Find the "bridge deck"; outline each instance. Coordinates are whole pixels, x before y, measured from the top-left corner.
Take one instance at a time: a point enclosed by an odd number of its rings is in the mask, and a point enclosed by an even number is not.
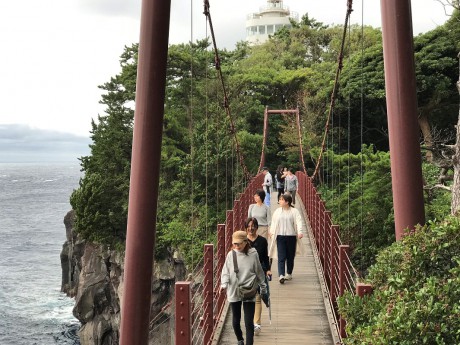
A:
[[[277,264],[275,259],[272,266],[273,279],[270,284],[272,311],[272,319],[270,325],[268,309],[263,305],[262,318],[262,330],[259,336],[255,336],[254,343],[258,345],[279,345],[283,344],[290,345],[300,344],[305,345],[330,344],[335,343],[327,315],[329,311],[326,307],[312,247],[307,231],[304,231],[302,242],[304,249],[304,256],[296,256],[292,280],[282,285],[278,282]],[[218,345],[233,345],[237,342],[231,324],[231,311],[228,311]],[[276,191],[272,196],[271,204],[272,214],[278,206]],[[299,199],[296,206],[301,211],[303,210]],[[244,320],[241,324],[244,335]],[[304,219],[304,224],[308,224],[305,220],[303,212],[301,212]]]

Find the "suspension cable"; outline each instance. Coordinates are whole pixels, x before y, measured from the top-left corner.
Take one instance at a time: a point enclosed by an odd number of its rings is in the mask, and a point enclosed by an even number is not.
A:
[[[208,142],[209,144],[208,137],[208,115],[209,117],[208,110],[208,72],[207,53],[205,55],[205,114],[205,228],[206,238],[208,238]],[[206,29],[205,27],[206,33],[206,38],[208,38],[207,23],[205,23]],[[207,50],[205,48],[205,53]]]
[[[300,112],[298,106],[296,109],[296,119],[298,131],[298,141],[300,153],[300,162],[304,173],[307,174],[307,171],[305,165],[303,152],[302,133],[301,129]]]
[[[331,119],[331,115],[333,111],[338,90],[338,85],[339,77],[342,70],[343,64],[343,53],[346,35],[348,28],[348,24],[351,12],[353,11],[352,6],[352,0],[347,0],[347,10],[342,38],[340,50],[338,58],[338,64],[334,84],[333,90],[331,96],[330,104],[327,118],[325,126],[325,131],[321,145],[321,149],[314,172],[312,176],[312,181],[316,178],[325,148],[327,135],[329,131],[329,126]]]
[[[261,154],[260,161],[259,165],[258,172],[262,170],[263,166],[265,166],[265,150],[267,138],[268,122],[268,108],[266,105],[264,112],[263,132],[263,137]]]
[[[250,182],[251,176],[244,162],[244,157],[241,151],[238,139],[236,133],[234,122],[231,114],[230,109],[228,97],[220,64],[220,59],[217,47],[214,31],[211,19],[209,0],[204,0],[204,13],[207,18],[209,25],[210,30],[213,44],[215,57],[215,67],[218,72],[219,78],[221,82],[224,98],[224,107],[227,115],[229,119],[230,129],[233,139],[235,143],[235,149],[246,180]]]
[[[351,212],[350,207],[351,202],[350,195],[350,189],[351,177],[350,173],[351,159],[351,95],[349,92],[348,97],[347,122],[347,151],[348,155],[347,170],[347,229],[349,234],[350,232],[350,215],[351,217],[350,210]],[[349,41],[350,43],[351,46],[351,37]]]
[[[360,195],[361,199],[360,208],[360,234],[361,248],[363,248],[363,204],[364,200],[363,189],[364,184],[363,169],[363,154],[362,150],[363,146],[363,141],[364,111],[364,0],[362,0],[361,19],[361,82],[360,115],[360,143],[361,149],[360,172]],[[363,270],[363,256],[361,256],[361,273]]]
[[[349,214],[350,204],[349,193],[350,177],[349,173],[350,169],[350,155],[351,133],[350,127],[351,109],[351,93],[349,92],[347,96],[347,149],[348,163],[347,184],[348,188],[347,199],[347,229],[349,229]],[[341,173],[341,169],[343,165],[342,159],[339,159],[338,187],[338,193],[339,197],[338,202],[338,214],[340,215],[342,210],[341,193],[341,184],[342,178]],[[351,21],[349,21],[348,26],[348,65],[351,66],[351,52],[352,48],[351,43],[352,39],[351,34]],[[341,135],[341,131],[339,131],[339,140],[338,138],[339,146],[339,153],[341,154],[342,150],[341,149],[342,140]],[[339,116],[339,128],[342,128],[341,116]]]
[[[194,73],[193,66],[193,41],[194,37],[193,32],[193,0],[191,0],[190,3],[190,53],[190,119],[189,126],[190,140],[190,144],[191,168],[190,166],[191,172],[190,177],[191,181],[190,186],[191,189],[190,194],[191,216],[190,223],[191,221],[192,241],[192,246],[196,243],[195,238],[195,233],[194,228],[195,224],[194,219],[195,219],[194,212],[194,153],[194,146],[193,127],[194,129],[193,120],[194,120],[193,115],[193,71]],[[194,251],[192,247],[192,268],[194,266]]]
[[[328,155],[330,154],[331,158],[330,159],[330,167],[331,171],[330,173],[331,179],[331,183],[332,199],[334,202],[336,195],[334,188],[335,184],[333,183],[335,182],[334,177],[335,168],[334,163],[334,146],[335,142],[334,133],[334,126],[336,126],[334,123],[335,117],[334,110],[331,115],[331,142],[330,146],[331,148],[330,153],[328,151]]]

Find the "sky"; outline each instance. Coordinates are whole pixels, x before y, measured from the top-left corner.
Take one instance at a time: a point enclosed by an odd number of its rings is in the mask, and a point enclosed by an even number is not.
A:
[[[138,42],[139,38],[141,0],[1,0],[0,5],[0,43],[3,48],[0,60],[0,162],[14,155],[13,150],[28,149],[19,145],[31,137],[40,140],[41,134],[44,141],[65,140],[75,142],[71,154],[84,148],[82,154],[88,154],[87,146],[92,119],[97,119],[98,114],[103,114],[104,108],[99,103],[102,92],[98,87],[120,72],[119,58],[125,46]],[[236,42],[244,40],[246,15],[257,12],[266,5],[266,0],[208,0],[218,47],[233,50]],[[171,0],[170,44],[184,43],[204,38],[207,32],[202,0]],[[347,0],[284,0],[284,5],[301,16],[308,12],[309,17],[327,24],[344,24]],[[438,0],[412,0],[412,7],[414,34],[425,33],[448,20],[443,7]],[[354,0],[351,22],[381,27],[380,0]],[[59,147],[64,151],[67,146],[63,144]],[[51,148],[43,143],[42,148]],[[67,137],[60,132],[69,133]]]

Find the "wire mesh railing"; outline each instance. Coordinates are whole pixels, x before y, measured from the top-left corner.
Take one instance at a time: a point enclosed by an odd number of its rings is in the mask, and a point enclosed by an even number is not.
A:
[[[367,285],[359,283],[359,273],[354,267],[350,258],[350,247],[342,243],[340,237],[340,226],[332,224],[332,217],[331,212],[326,209],[325,203],[321,198],[321,194],[316,189],[311,178],[301,171],[296,173],[299,183],[299,189],[298,194],[303,201],[310,226],[311,235],[314,241],[314,249],[317,253],[321,266],[323,276],[329,297],[330,304],[333,310],[338,332],[342,338],[346,337],[345,326],[345,320],[340,316],[337,305],[337,298],[341,296],[347,291],[353,294],[358,294],[362,296],[371,292],[372,288]]]
[[[227,254],[231,248],[233,231],[243,230],[248,208],[257,189],[261,188],[264,175],[259,173],[250,182],[243,193],[239,194],[234,203],[233,209],[227,211],[225,224],[217,224],[217,240],[216,251],[213,244],[205,244],[203,258],[186,281],[176,282],[174,299],[175,311],[174,343],[178,345],[206,345],[211,344],[212,339],[216,337],[216,333],[225,305],[225,293],[220,288],[220,275]]]

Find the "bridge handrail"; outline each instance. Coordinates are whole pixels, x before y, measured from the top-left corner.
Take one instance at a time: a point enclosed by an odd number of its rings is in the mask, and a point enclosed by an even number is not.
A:
[[[346,337],[345,326],[345,321],[338,312],[337,302],[337,298],[341,296],[348,291],[354,294],[358,291],[360,296],[371,292],[372,288],[366,285],[363,289],[363,285],[358,282],[360,275],[353,265],[349,255],[350,249],[349,245],[343,244],[340,238],[340,226],[332,223],[331,212],[326,209],[325,203],[321,198],[321,193],[317,192],[312,179],[303,172],[297,171],[296,175],[299,181],[299,187],[298,194],[302,200],[306,211],[313,239],[315,244],[314,248],[318,254],[322,272],[330,302],[334,311],[334,315],[339,333],[342,338]]]
[[[220,291],[220,275],[226,256],[232,245],[232,233],[237,230],[243,230],[248,208],[253,201],[253,197],[257,189],[262,187],[264,175],[260,173],[251,179],[243,193],[239,194],[234,203],[232,210],[227,210],[225,224],[217,224],[217,251],[214,251],[214,245],[210,244],[205,245],[202,266],[194,268],[190,281],[182,282],[176,282],[175,289],[175,344],[179,345],[202,344],[211,344],[219,325],[219,321],[223,312],[225,304],[225,292]]]

